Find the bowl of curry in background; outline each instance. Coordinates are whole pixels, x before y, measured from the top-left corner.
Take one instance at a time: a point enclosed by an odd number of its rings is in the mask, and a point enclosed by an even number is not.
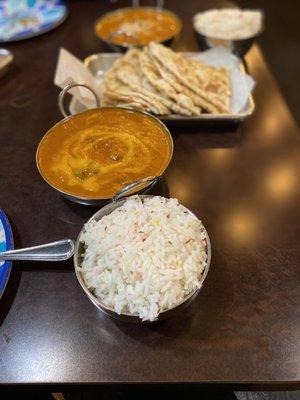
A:
[[[55,125],[44,135],[37,148],[36,157],[37,168],[45,181],[62,195],[72,201],[86,205],[94,206],[101,205],[109,200],[126,185],[144,178],[162,176],[173,156],[173,141],[170,132],[162,122],[153,116],[141,111],[115,107],[103,107],[86,111],[67,117]],[[146,183],[142,188],[135,189],[130,194],[136,193],[147,186]]]
[[[111,48],[116,51],[123,51],[132,46],[142,47],[153,41],[161,43],[169,46],[175,38],[179,36],[182,28],[182,23],[178,16],[171,11],[157,7],[129,7],[120,9],[105,14],[96,20],[94,28],[96,35]]]

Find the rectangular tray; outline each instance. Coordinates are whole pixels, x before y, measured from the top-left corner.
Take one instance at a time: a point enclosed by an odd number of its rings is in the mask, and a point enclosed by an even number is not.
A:
[[[178,125],[197,125],[200,123],[208,124],[231,123],[237,123],[242,121],[251,116],[255,109],[253,97],[251,94],[244,110],[237,114],[202,114],[199,116],[183,116],[174,114],[169,116],[157,116],[160,120],[167,124]],[[84,63],[94,76],[101,78],[105,73],[122,54],[120,53],[98,53],[87,57],[84,61]],[[246,72],[245,67],[241,61],[239,67],[241,72],[245,74]],[[194,56],[198,53],[188,52],[181,53],[188,57]]]

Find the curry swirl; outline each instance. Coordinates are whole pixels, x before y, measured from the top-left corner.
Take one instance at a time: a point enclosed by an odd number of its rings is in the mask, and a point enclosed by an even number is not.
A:
[[[43,139],[38,150],[38,164],[43,175],[48,182],[62,191],[82,197],[93,198],[107,198],[112,196],[125,185],[133,181],[149,176],[162,174],[168,163],[171,153],[170,141],[162,126],[149,116],[123,109],[104,108],[99,110],[93,110],[72,117],[55,126]]]

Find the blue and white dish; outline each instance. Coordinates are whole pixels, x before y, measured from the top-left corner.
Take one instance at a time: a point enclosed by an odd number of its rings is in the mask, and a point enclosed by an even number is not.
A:
[[[13,248],[13,237],[11,228],[8,220],[3,210],[0,208],[0,252],[14,249]],[[9,261],[4,262],[0,261],[0,298],[2,296],[9,278],[12,263]]]
[[[39,35],[53,29],[63,22],[67,16],[68,10],[64,2],[60,0],[0,0],[0,43],[22,40]]]

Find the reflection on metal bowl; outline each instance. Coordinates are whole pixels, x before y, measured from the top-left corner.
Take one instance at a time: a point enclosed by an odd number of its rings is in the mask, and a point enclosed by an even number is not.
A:
[[[235,40],[226,40],[210,38],[199,33],[200,32],[195,31],[198,43],[201,50],[206,50],[218,46],[222,46],[228,48],[235,54],[240,57],[242,57],[249,51],[251,47],[254,43],[258,35],[247,39]]]
[[[65,193],[55,188],[63,197],[70,201],[90,207],[103,207],[109,203],[113,200],[113,201],[123,194],[146,194],[152,191],[154,188],[162,178],[160,175],[156,177],[149,177],[145,178],[135,181],[130,184],[125,186],[111,198],[103,199],[91,199],[83,198]]]

